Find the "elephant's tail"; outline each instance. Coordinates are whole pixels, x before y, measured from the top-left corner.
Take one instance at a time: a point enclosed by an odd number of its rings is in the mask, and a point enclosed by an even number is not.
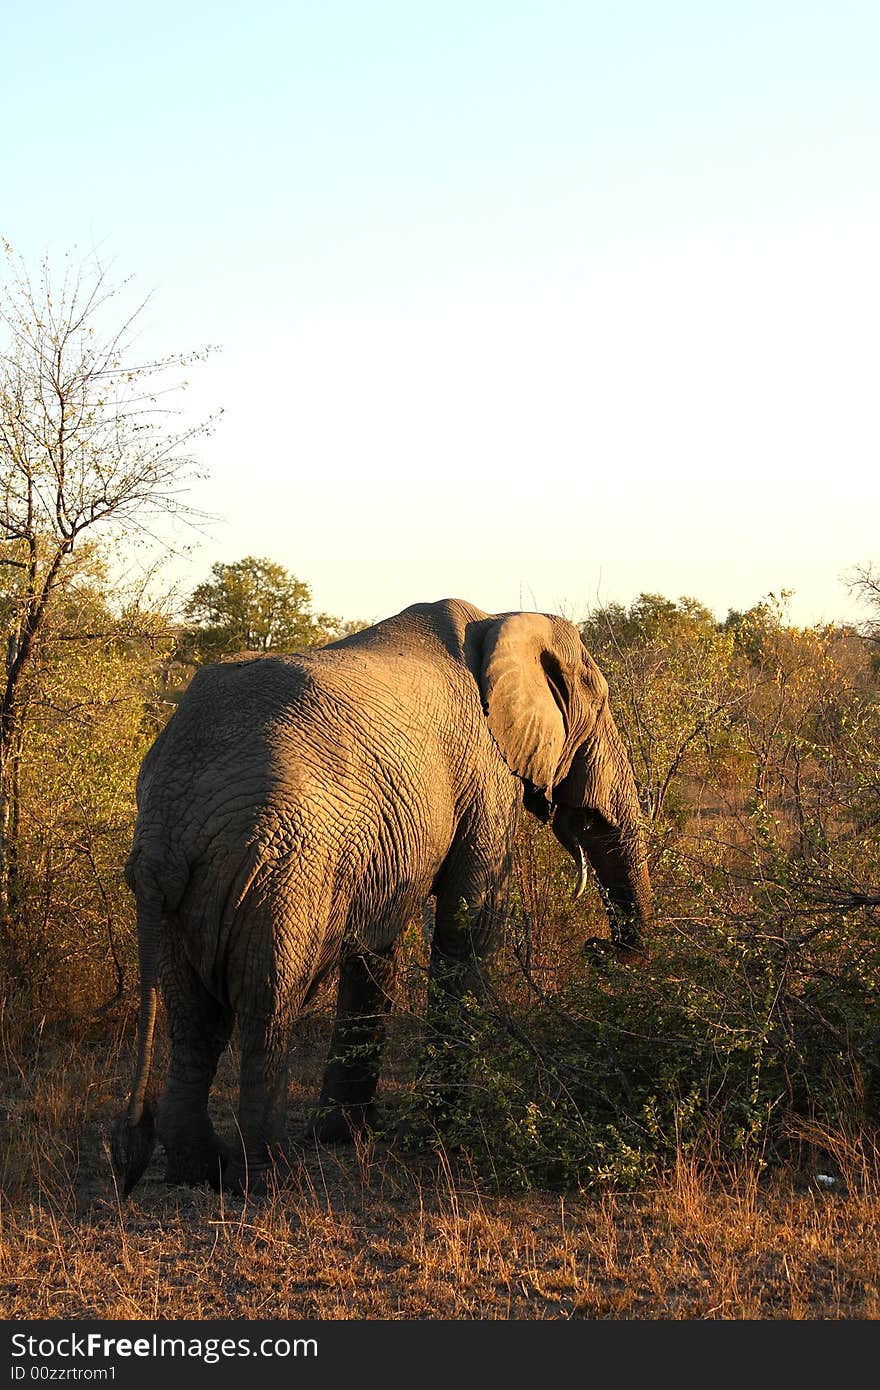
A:
[[[153,1053],[158,994],[158,943],[162,912],[161,900],[156,897],[143,895],[138,897],[138,938],[140,981],[140,1003],[137,1068],[127,1108],[117,1119],[111,1135],[111,1156],[115,1172],[123,1180],[123,1192],[126,1197],[142,1175],[149,1161],[155,1142],[156,1123],[153,1108],[146,1098]]]

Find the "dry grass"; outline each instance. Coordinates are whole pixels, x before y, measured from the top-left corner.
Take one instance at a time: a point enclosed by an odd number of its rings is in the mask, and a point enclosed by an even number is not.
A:
[[[405,1160],[382,1145],[354,1152],[312,1148],[293,1160],[284,1184],[264,1203],[250,1204],[162,1184],[159,1154],[127,1205],[118,1201],[102,1137],[125,1092],[131,1057],[117,1039],[30,1040],[26,1055],[18,1031],[5,1016],[0,1039],[6,1076],[0,1221],[0,1312],[4,1318],[170,1318],[711,1319],[877,1318],[880,1314],[880,1202],[876,1158],[838,1135],[805,1135],[805,1162],[814,1151],[835,1154],[837,1178],[826,1191],[815,1182],[816,1163],[768,1182],[752,1168],[724,1175],[683,1159],[663,1180],[636,1196],[607,1192],[502,1196],[483,1191],[464,1162]],[[291,1093],[291,1125],[296,1125],[317,1085],[322,1030],[312,1022],[303,1027],[303,1065]],[[230,1058],[220,1079],[217,1114],[231,1116],[234,1067]]]

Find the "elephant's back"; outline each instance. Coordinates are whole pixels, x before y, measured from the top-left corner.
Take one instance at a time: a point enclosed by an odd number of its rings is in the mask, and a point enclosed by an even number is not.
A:
[[[312,682],[307,667],[297,658],[268,655],[216,662],[199,670],[182,696],[178,708],[161,736],[165,741],[164,755],[173,757],[211,756],[215,751],[228,746],[244,749],[274,724],[280,707],[295,710],[301,705]]]

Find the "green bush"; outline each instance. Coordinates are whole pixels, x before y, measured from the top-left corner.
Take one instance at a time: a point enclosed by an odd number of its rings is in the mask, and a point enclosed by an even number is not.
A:
[[[812,925],[809,942],[767,928],[757,919],[709,915],[677,922],[644,963],[624,963],[612,957],[571,969],[556,992],[529,983],[530,1003],[512,1008],[510,980],[493,976],[485,999],[467,998],[444,1037],[433,1042],[435,1063],[455,1049],[470,1059],[439,1118],[442,1142],[467,1149],[480,1171],[503,1188],[562,1187],[607,1182],[632,1188],[683,1151],[731,1162],[747,1155],[771,1163],[788,1156],[806,1124],[875,1123],[876,997],[880,963],[877,923],[865,912],[844,920],[838,913]]]

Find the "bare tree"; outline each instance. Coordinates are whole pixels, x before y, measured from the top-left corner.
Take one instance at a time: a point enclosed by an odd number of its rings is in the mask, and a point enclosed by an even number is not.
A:
[[[77,571],[73,553],[85,538],[122,539],[147,531],[161,513],[193,513],[182,500],[186,481],[194,469],[191,445],[213,422],[182,426],[172,400],[186,384],[179,373],[205,353],[142,359],[133,352],[134,329],[147,301],[131,312],[122,311],[128,281],[112,283],[104,266],[94,258],[71,260],[59,278],[44,260],[36,280],[4,244],[9,275],[0,295],[0,554],[0,617],[6,630],[0,670],[0,924],[8,924],[10,908],[10,868],[14,860],[17,773],[27,676],[49,627],[47,621],[60,592]]]
[[[880,643],[880,567],[871,563],[856,566],[846,581],[850,591],[873,609],[873,616],[862,624],[862,633],[875,643]]]

